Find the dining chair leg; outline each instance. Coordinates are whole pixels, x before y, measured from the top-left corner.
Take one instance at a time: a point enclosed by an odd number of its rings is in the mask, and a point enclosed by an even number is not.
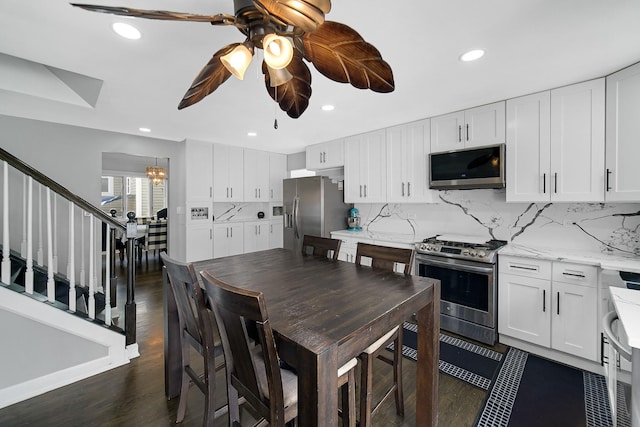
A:
[[[395,389],[396,411],[398,415],[404,416],[403,384],[402,379],[402,362],[403,332],[401,328],[394,343],[394,367],[395,365],[394,373]]]
[[[342,423],[343,427],[356,427],[356,410],[355,387],[355,371],[353,368],[348,374],[348,379],[346,383],[342,385],[341,389],[342,401]]]
[[[184,367],[189,364],[190,358],[189,353],[189,349],[184,345],[182,345],[182,359],[183,363],[182,374],[182,381],[179,399],[179,402],[176,419],[176,423],[179,423],[183,421],[186,412],[186,408],[188,397],[188,393],[190,384],[190,380],[189,375],[185,372]]]
[[[371,427],[372,394],[373,366],[373,356],[369,354],[363,353],[358,357],[361,362],[360,404],[360,418],[359,427]]]

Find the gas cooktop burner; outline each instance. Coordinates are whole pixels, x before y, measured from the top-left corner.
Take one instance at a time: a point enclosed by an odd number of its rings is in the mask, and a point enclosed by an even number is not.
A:
[[[476,239],[472,242],[449,240],[441,240],[437,235],[423,240],[423,242],[416,244],[416,251],[420,254],[443,256],[451,258],[466,259],[489,263],[494,263],[497,252],[501,247],[507,244],[507,241],[497,240],[489,240],[482,242]]]

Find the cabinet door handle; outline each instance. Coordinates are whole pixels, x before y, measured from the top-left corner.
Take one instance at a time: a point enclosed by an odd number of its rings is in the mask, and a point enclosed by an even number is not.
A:
[[[563,272],[562,274],[566,276],[569,276],[579,278],[585,278],[585,276],[584,274],[576,273]]]
[[[466,128],[466,141],[469,141],[469,126],[467,123]]]
[[[610,191],[611,190],[610,183],[610,176],[612,172],[611,171],[608,167],[606,170],[606,191]]]
[[[367,195],[367,186],[365,183],[364,188],[364,196],[366,199]]]
[[[229,187],[227,187],[226,190],[226,197],[229,198]]]
[[[323,152],[323,163],[326,163],[326,152]]]
[[[258,198],[261,199],[261,188],[258,188]]]
[[[212,188],[210,185],[210,197],[212,197]]]
[[[560,313],[560,295],[558,291],[557,293],[557,315],[561,314]]]
[[[226,228],[226,237],[229,238],[229,228]]]
[[[531,271],[538,271],[538,268],[534,267],[530,267],[518,265],[509,264],[509,268],[516,269]]]
[[[273,189],[271,189],[270,192],[270,198],[272,199],[274,198],[273,193],[274,195]]]
[[[210,239],[211,241],[213,236],[212,233],[212,229],[210,229]]]
[[[543,289],[543,312],[546,312],[546,290]]]
[[[558,174],[556,173],[558,172],[554,173],[554,193],[557,193],[557,180]]]
[[[231,186],[230,191],[231,198],[233,198],[233,189]]]
[[[321,151],[319,154],[319,163],[323,163],[323,154]]]
[[[233,228],[230,229],[230,235],[232,239],[233,237]]]
[[[461,135],[462,126],[460,125],[458,126],[459,134],[459,142],[463,141],[462,140]]]
[[[362,197],[362,185],[360,185],[360,197]]]
[[[408,182],[407,185],[407,196],[409,197],[411,196],[410,187],[410,182]]]
[[[404,197],[405,195],[405,190],[404,192],[405,184],[403,181],[402,185],[402,189],[401,196]]]
[[[546,173],[543,173],[543,194],[546,194]]]

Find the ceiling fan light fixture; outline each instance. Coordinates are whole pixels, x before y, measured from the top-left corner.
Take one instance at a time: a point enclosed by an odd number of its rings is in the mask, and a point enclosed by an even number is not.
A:
[[[221,57],[220,60],[226,69],[234,75],[237,79],[242,80],[247,69],[251,62],[253,54],[251,50],[244,44],[240,44],[234,48],[231,52]]]
[[[293,57],[293,46],[287,38],[271,33],[264,36],[263,41],[264,59],[268,66],[274,69],[283,69],[290,63]]]
[[[268,65],[267,64],[267,68],[269,73],[269,83],[271,87],[276,87],[286,83],[291,80],[293,76],[286,68],[278,69],[273,68]]]

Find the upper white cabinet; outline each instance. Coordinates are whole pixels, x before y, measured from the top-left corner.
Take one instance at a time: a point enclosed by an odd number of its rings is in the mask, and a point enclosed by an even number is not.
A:
[[[607,128],[606,133],[606,201],[640,201],[640,180],[638,176],[638,161],[640,157],[640,120],[638,116],[640,109],[640,64],[636,64],[607,77],[607,97],[606,104],[607,108],[606,119]]]
[[[306,147],[306,169],[311,170],[315,170],[333,168],[343,167],[345,163],[344,150],[344,143],[342,139],[338,140],[312,145]]]
[[[428,186],[427,161],[427,156],[430,151],[430,120],[428,119],[386,129],[387,196],[387,201],[393,203],[418,203],[433,202],[436,191],[430,190]]]
[[[431,152],[439,152],[501,143],[505,143],[505,101],[481,106],[466,110],[431,118]]]
[[[269,186],[270,180],[270,174],[269,169],[270,161],[268,152],[255,150],[245,149],[244,152],[244,201],[249,202],[266,202],[270,200],[270,190]]]
[[[213,202],[235,202],[244,200],[244,153],[242,148],[219,144],[214,144],[213,149]]]
[[[187,140],[185,144],[185,159],[186,181],[186,202],[197,201],[210,200],[212,196],[212,189],[213,171],[211,165],[213,149],[213,144]]]
[[[601,202],[604,197],[604,78],[590,81],[522,97],[507,101],[507,202],[532,202],[545,201],[564,202]]]
[[[285,154],[269,153],[269,202],[283,202],[283,181],[287,176],[287,158]]]
[[[346,138],[344,146],[345,150],[345,182],[344,199],[345,203],[378,203],[386,201],[386,185],[385,136],[385,129]]]

